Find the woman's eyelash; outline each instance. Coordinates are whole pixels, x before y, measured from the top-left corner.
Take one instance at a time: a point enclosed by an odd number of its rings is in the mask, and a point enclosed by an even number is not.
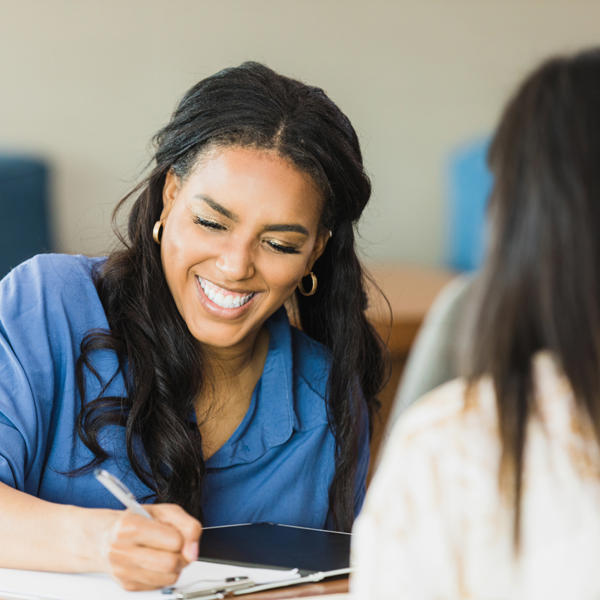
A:
[[[194,223],[202,226],[209,229],[218,230],[226,230],[225,226],[224,226],[219,223],[196,216],[194,216]]]
[[[299,252],[296,248],[289,246],[287,246],[281,245],[271,241],[267,241],[268,245],[276,251],[279,252],[287,254],[298,254]]]
[[[193,222],[205,228],[216,231],[222,231],[227,230],[225,226],[215,221],[210,220],[197,216],[193,216]],[[295,247],[283,245],[273,241],[267,240],[266,242],[270,248],[277,252],[284,254],[297,254],[300,252]]]

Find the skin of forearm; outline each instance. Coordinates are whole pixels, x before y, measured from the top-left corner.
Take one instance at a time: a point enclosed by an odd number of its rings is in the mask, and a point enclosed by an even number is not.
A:
[[[106,570],[106,548],[114,526],[119,516],[119,511],[104,509],[90,509],[48,502],[19,491],[0,482],[0,539],[9,542],[0,544],[0,567],[69,572],[102,571]]]

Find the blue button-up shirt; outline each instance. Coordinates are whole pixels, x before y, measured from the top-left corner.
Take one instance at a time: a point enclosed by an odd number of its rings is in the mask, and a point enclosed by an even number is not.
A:
[[[66,473],[87,463],[93,457],[74,431],[81,404],[75,381],[75,364],[83,336],[92,328],[108,329],[106,316],[91,277],[92,266],[102,259],[63,255],[40,255],[20,265],[0,282],[0,481],[48,501],[91,507],[122,508],[118,502],[88,473],[73,477]],[[334,439],[328,424],[325,399],[329,364],[327,349],[290,325],[283,307],[266,322],[271,339],[263,373],[255,388],[247,414],[228,441],[207,461],[203,497],[204,525],[267,521],[313,527],[330,526],[328,491],[334,472]],[[102,466],[122,479],[139,499],[153,493],[134,474],[126,454],[124,427],[106,426],[99,439],[110,456]],[[362,429],[355,498],[355,513],[362,505],[369,454],[366,415]],[[94,365],[105,382],[109,380],[117,368],[116,356],[110,351],[98,351],[93,354]],[[86,378],[86,401],[93,399],[100,393],[100,383],[92,376]],[[122,376],[116,377],[105,394],[125,396],[125,388]]]

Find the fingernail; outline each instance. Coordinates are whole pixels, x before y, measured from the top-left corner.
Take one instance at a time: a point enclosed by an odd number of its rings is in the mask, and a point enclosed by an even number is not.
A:
[[[191,542],[186,543],[183,550],[183,554],[186,559],[191,562],[197,560],[198,558],[199,545],[197,541]]]

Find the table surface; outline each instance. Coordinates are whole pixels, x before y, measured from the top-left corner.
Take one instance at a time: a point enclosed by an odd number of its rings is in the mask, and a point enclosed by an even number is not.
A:
[[[349,586],[349,577],[343,577],[317,583],[312,583],[275,589],[263,592],[255,593],[244,596],[239,596],[240,599],[245,598],[248,600],[280,600],[295,598],[300,598],[310,596],[344,593],[348,592]]]

